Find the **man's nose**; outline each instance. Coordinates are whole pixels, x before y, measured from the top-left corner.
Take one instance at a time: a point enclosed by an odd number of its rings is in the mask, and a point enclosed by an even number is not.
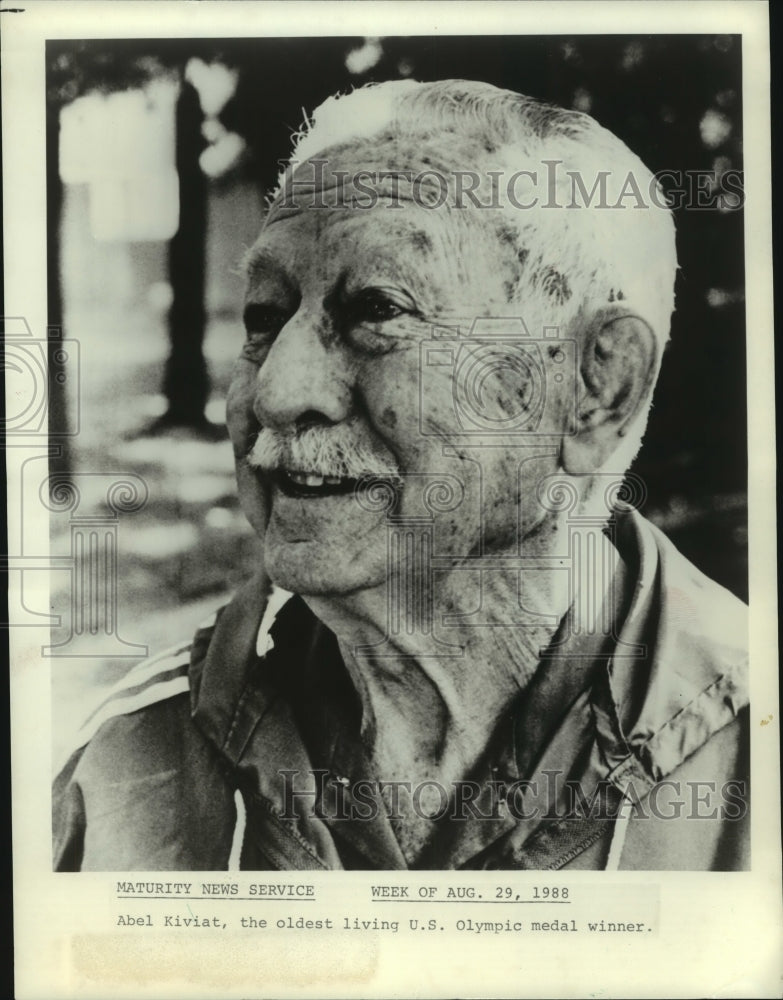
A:
[[[327,334],[323,320],[313,312],[300,308],[279,332],[257,374],[253,408],[256,417],[262,426],[289,428],[303,421],[337,423],[349,416],[352,395],[349,376],[349,368],[344,345]]]

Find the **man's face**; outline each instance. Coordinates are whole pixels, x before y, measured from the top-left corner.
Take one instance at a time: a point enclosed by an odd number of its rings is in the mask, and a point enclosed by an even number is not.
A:
[[[344,594],[384,584],[389,574],[388,508],[356,495],[357,480],[368,474],[387,482],[398,498],[392,513],[395,519],[433,518],[436,552],[460,560],[475,554],[515,550],[519,534],[533,529],[542,512],[534,500],[538,479],[556,468],[556,447],[521,437],[518,443],[486,448],[487,439],[465,438],[455,413],[454,366],[423,364],[422,345],[433,339],[433,329],[460,322],[461,338],[468,338],[464,318],[519,315],[508,299],[518,261],[483,219],[459,219],[411,204],[393,208],[381,204],[369,210],[352,208],[306,209],[268,224],[253,249],[245,312],[247,339],[233,375],[228,404],[228,423],[236,457],[240,499],[248,518],[264,542],[264,563],[273,582],[301,594]],[[490,419],[521,410],[533,391],[517,365],[499,365],[479,386]],[[445,479],[450,499],[426,489]]]

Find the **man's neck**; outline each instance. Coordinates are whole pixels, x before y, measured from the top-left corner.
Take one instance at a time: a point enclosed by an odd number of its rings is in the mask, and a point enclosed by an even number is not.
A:
[[[439,582],[429,620],[424,614],[422,629],[400,627],[401,616],[388,614],[396,581],[390,579],[385,587],[344,598],[307,598],[311,610],[336,634],[345,663],[362,705],[362,740],[376,781],[409,782],[412,788],[425,781],[438,783],[448,796],[455,783],[472,777],[500,723],[540,666],[541,657],[570,608],[582,628],[591,633],[601,626],[602,606],[619,557],[611,542],[599,532],[590,546],[571,540],[578,548],[592,551],[592,557],[571,559],[538,553],[535,568],[521,574],[518,568],[479,570],[461,567]],[[433,823],[415,809],[393,824],[401,849],[410,863],[415,861],[436,833]],[[537,720],[546,732],[563,706],[555,694],[550,705],[553,718]]]
[[[517,570],[484,572],[477,611],[476,573],[457,572],[439,586],[432,611],[432,627],[413,630],[389,628],[386,588],[345,599],[307,598],[312,611],[336,634],[345,663],[362,703],[362,735],[378,779],[418,782],[426,778],[450,783],[467,776],[485,749],[498,721],[527,685],[568,606],[568,586],[563,587],[562,573],[536,574],[536,587],[521,588]],[[463,582],[470,576],[473,586],[468,590]]]

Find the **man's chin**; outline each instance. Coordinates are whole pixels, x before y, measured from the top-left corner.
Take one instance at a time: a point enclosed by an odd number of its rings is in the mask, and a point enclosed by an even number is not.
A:
[[[379,516],[362,510],[351,496],[338,496],[323,498],[289,497],[274,489],[272,496],[271,509],[264,534],[264,564],[270,579],[280,587],[302,595],[345,594],[376,586],[387,578],[387,534],[384,521]]]
[[[337,551],[331,546],[315,541],[283,542],[271,539],[267,533],[264,549],[264,559],[265,569],[271,581],[284,589],[303,596],[345,595],[377,586],[386,579],[386,566],[372,567],[361,558],[349,557],[345,550]]]

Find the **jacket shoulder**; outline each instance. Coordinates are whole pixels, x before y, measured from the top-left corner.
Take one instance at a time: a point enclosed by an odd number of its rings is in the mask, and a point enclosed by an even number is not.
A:
[[[652,789],[630,822],[622,857],[622,868],[640,870],[691,870],[734,871],[750,869],[750,778],[749,755],[750,731],[748,707],[740,711],[733,721],[712,735],[700,748]]]
[[[191,720],[188,672],[192,643],[183,643],[133,668],[114,686],[82,725],[68,760],[58,774],[53,787],[54,866],[56,870],[138,870],[225,867],[225,824],[234,813],[233,793],[219,758]],[[203,820],[202,830],[214,825],[210,858],[197,864],[200,814]],[[213,624],[205,623],[195,639],[204,638]]]
[[[221,759],[191,720],[187,693],[166,698],[129,714],[120,714],[106,721],[88,744],[76,751],[56,780],[53,792],[54,869],[62,871],[218,870],[228,866],[236,817],[233,782]]]
[[[619,634],[624,648],[611,658],[607,686],[598,685],[596,710],[601,718],[605,757],[618,767],[631,750],[651,784],[668,776],[730,725],[748,704],[747,606],[692,565],[659,530],[636,514],[624,519],[626,550],[634,561],[633,594]]]
[[[188,670],[190,661],[191,643],[185,642],[135,666],[110,689],[83,722],[76,736],[72,752],[88,744],[111,719],[137,712],[157,703],[187,692],[189,688]]]

